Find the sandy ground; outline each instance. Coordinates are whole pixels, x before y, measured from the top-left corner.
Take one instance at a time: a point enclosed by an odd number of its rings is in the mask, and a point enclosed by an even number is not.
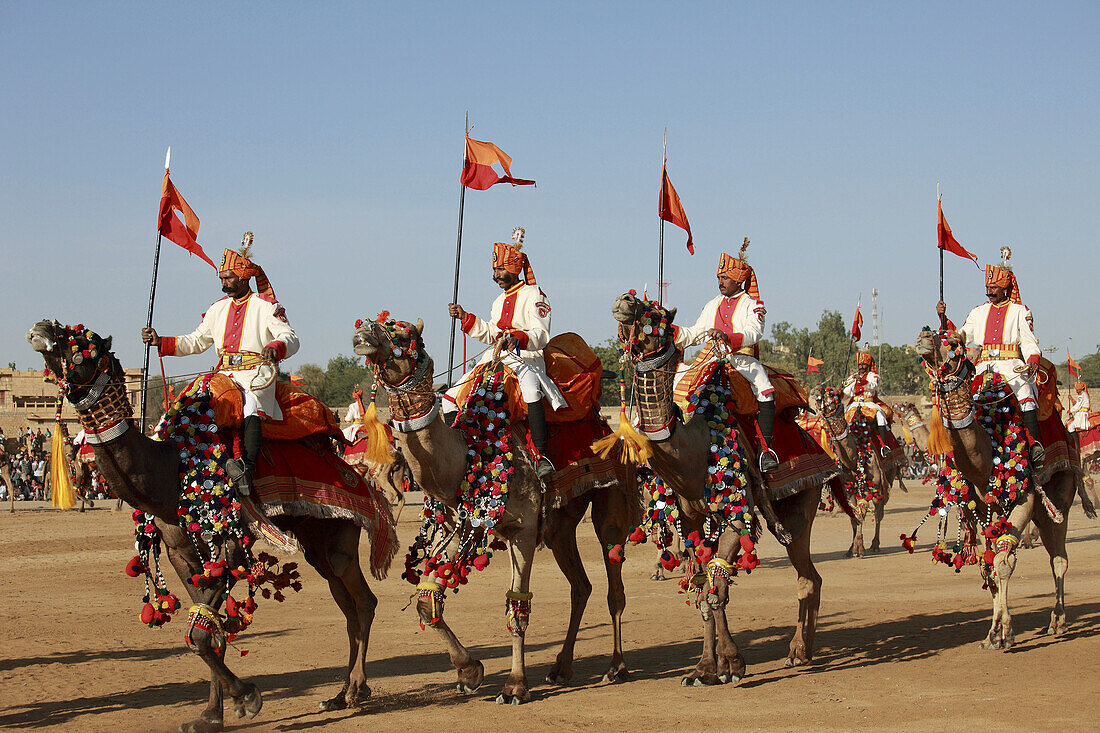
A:
[[[819,516],[812,545],[824,585],[815,664],[791,671],[782,667],[796,611],[794,573],[771,537],[761,544],[762,568],[738,581],[730,608],[731,624],[749,664],[749,674],[737,687],[681,688],[679,677],[695,663],[700,643],[700,617],[671,582],[650,582],[652,545],[630,549],[624,572],[628,597],[624,626],[626,656],[634,680],[620,685],[601,684],[610,642],[598,545],[589,523],[581,524],[582,550],[595,586],[577,648],[576,675],[570,687],[554,687],[542,682],[560,646],[567,618],[569,589],[547,550],[536,556],[533,616],[527,639],[533,701],[518,708],[493,703],[506,674],[510,647],[502,615],[507,563],[495,563],[446,606],[449,622],[486,665],[486,685],[469,698],[454,692],[455,675],[433,631],[420,631],[414,609],[402,612],[412,587],[396,577],[371,584],[381,601],[372,636],[369,670],[374,697],[362,710],[320,714],[316,705],[338,689],[347,651],[343,619],[318,576],[307,570],[305,590],[281,604],[263,602],[252,631],[238,642],[250,655],[231,659],[230,666],[264,690],[264,709],[253,722],[240,726],[227,709],[227,727],[278,731],[355,729],[363,726],[439,730],[729,730],[952,729],[1093,730],[1100,707],[1100,526],[1075,507],[1069,517],[1068,633],[1056,639],[1042,635],[1052,603],[1052,581],[1044,549],[1023,550],[1011,590],[1017,645],[1010,653],[980,651],[975,644],[989,628],[990,602],[973,567],[959,575],[900,549],[897,537],[917,524],[931,489],[917,486],[908,496],[897,491],[884,519],[882,555],[860,560],[844,559],[850,528],[844,517]],[[0,727],[100,731],[168,731],[199,714],[207,693],[206,666],[183,648],[181,618],[163,630],[148,630],[137,621],[142,582],[124,576],[123,566],[133,553],[127,512],[57,513],[28,506],[0,514],[0,567],[4,568],[0,621],[6,631],[0,653]],[[415,533],[413,509],[400,524],[404,543]]]

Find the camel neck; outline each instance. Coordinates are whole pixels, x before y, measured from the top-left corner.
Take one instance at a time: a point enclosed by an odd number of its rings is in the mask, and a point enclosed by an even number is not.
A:
[[[171,524],[178,524],[177,509],[179,502],[179,489],[178,456],[170,446],[142,435],[137,429],[130,429],[118,439],[93,447],[97,467],[117,496],[132,506]]]
[[[466,467],[467,449],[466,443],[459,431],[447,426],[438,414],[425,428],[405,433],[395,431],[395,437],[409,466],[413,479],[427,495],[449,507],[457,507],[457,491]]]

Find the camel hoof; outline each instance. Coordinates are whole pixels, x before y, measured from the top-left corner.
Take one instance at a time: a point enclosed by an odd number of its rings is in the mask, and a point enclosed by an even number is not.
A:
[[[630,672],[624,667],[615,670],[611,670],[602,677],[602,682],[614,684],[628,681],[632,678]]]
[[[565,686],[569,684],[571,680],[571,676],[567,676],[559,672],[553,671],[548,673],[545,680],[548,684],[563,686]]]
[[[1002,647],[1000,640],[987,639],[986,639],[978,643],[979,648],[985,650],[1000,650]]]
[[[318,708],[319,712],[332,712],[347,709],[348,704],[343,693],[342,693],[331,699],[323,701],[319,703]]]
[[[495,700],[496,703],[502,705],[506,704],[516,706],[521,705],[529,699],[529,693],[525,693],[522,695],[517,694],[513,695],[512,694],[500,693]]]
[[[477,687],[475,686],[469,685],[460,681],[456,686],[456,691],[462,694],[471,694],[477,691]]]
[[[798,657],[792,657],[787,658],[784,663],[784,666],[789,668],[794,667],[803,666],[808,664],[808,660]]]
[[[469,664],[462,668],[458,669],[458,681],[457,690],[461,693],[470,693],[475,691],[481,686],[484,676],[484,666],[479,660],[474,660]]]
[[[666,579],[662,574],[658,573],[654,573],[650,578],[651,580],[656,581],[661,581],[666,580]]]
[[[253,719],[260,711],[262,707],[262,696],[257,686],[250,683],[246,683],[247,692],[233,700],[234,712],[238,718],[244,718]]]
[[[1046,634],[1058,636],[1067,632],[1067,626],[1065,616],[1059,616],[1052,612],[1050,624],[1045,631]]]
[[[210,721],[202,718],[179,725],[178,729],[179,733],[218,733],[223,730],[223,725],[221,721]]]
[[[686,676],[681,679],[681,685],[685,687],[696,687],[713,686],[721,683],[717,675],[711,674],[700,676],[694,676],[690,675]]]

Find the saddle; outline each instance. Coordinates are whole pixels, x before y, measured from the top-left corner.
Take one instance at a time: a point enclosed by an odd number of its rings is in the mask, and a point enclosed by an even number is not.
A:
[[[296,389],[286,382],[276,382],[276,399],[283,413],[283,420],[266,420],[261,423],[264,440],[297,440],[313,435],[324,435],[336,438],[342,436],[336,416],[317,398]],[[210,380],[209,385],[216,422],[221,428],[240,429],[243,417],[243,393],[238,385],[224,374],[216,373]]]
[[[678,377],[674,390],[673,399],[683,412],[687,413],[690,396],[710,378],[717,364],[713,360],[719,353],[714,344],[708,343],[699,353],[683,375]],[[776,416],[786,415],[790,421],[795,412],[809,407],[807,390],[797,378],[786,372],[764,364],[765,369],[775,391]],[[749,382],[731,366],[726,365],[728,387],[733,394],[736,415],[755,415],[759,408],[755,395]]]

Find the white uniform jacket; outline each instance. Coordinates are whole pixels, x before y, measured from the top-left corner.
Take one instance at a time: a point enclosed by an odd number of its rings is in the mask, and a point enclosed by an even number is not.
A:
[[[978,306],[971,311],[959,331],[967,344],[976,344],[979,348],[977,363],[981,369],[997,371],[1004,378],[1016,395],[1022,411],[1037,410],[1035,386],[1015,369],[1026,363],[1037,364],[1041,356],[1041,351],[1029,321],[1030,312],[1025,306],[1008,301],[998,306],[988,302]]]
[[[360,431],[364,430],[362,425],[359,421],[363,418],[363,412],[358,401],[353,401],[348,407],[344,417],[344,422],[351,423],[346,427],[342,431],[347,440],[353,443],[358,439]]]
[[[1089,422],[1088,418],[1091,407],[1091,403],[1088,391],[1080,392],[1073,401],[1070,409],[1071,419],[1069,426],[1070,431],[1087,431],[1089,428]]]
[[[730,360],[731,365],[750,382],[758,401],[772,401],[774,389],[763,366],[758,359],[758,344],[764,332],[764,304],[743,292],[731,297],[719,295],[704,305],[699,317],[693,326],[681,327],[673,326],[674,344],[682,348],[702,343],[710,329],[718,329],[728,337],[731,348],[735,353]],[[680,368],[677,381],[683,377],[691,365],[685,362]]]
[[[276,350],[278,361],[297,353],[300,344],[297,336],[286,320],[275,315],[280,304],[264,296],[250,293],[239,301],[227,296],[212,304],[203,317],[199,326],[191,334],[175,337],[162,337],[158,352],[163,356],[183,356],[205,352],[212,346],[216,346],[219,357],[218,371],[226,372],[245,392],[245,415],[257,414],[264,418],[281,420],[283,416],[276,400],[274,382],[262,388],[252,388],[252,382],[257,373],[256,358],[242,360],[240,365],[228,364],[238,356],[260,355],[264,347],[270,346]]]
[[[888,425],[884,408],[876,399],[880,383],[880,376],[872,370],[862,379],[858,373],[849,376],[843,387],[843,396],[850,398],[850,402],[857,402],[862,406],[870,406],[876,410],[876,424],[884,426]]]
[[[501,333],[511,333],[517,338],[517,350],[502,355],[502,362],[515,372],[525,399],[529,403],[545,396],[555,410],[565,406],[566,402],[560,390],[547,375],[542,351],[550,339],[551,309],[548,299],[537,285],[530,285],[520,282],[494,299],[489,321],[467,312],[461,323],[462,331],[485,344],[493,344]],[[486,351],[479,363],[489,362],[492,358],[492,349]]]

